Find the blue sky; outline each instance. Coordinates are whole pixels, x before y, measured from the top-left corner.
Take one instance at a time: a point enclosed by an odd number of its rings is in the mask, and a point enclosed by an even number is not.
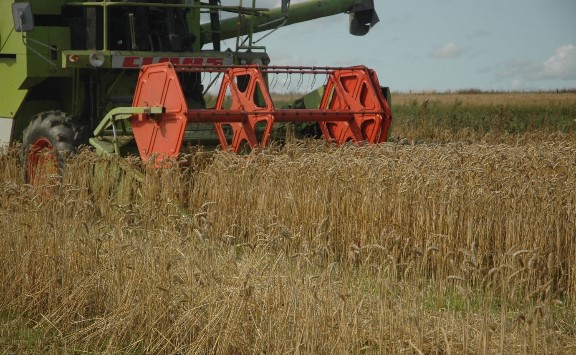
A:
[[[348,34],[348,16],[343,14],[279,29],[263,41],[274,65],[294,65],[341,66],[363,64],[376,70],[382,85],[390,86],[393,91],[452,90],[475,88],[486,90],[544,90],[561,88],[576,88],[576,0],[374,0],[380,21],[365,37],[356,37]],[[274,7],[279,5],[280,0],[257,0],[256,6]],[[222,4],[238,4],[238,0],[223,0]],[[233,40],[224,44],[233,47]],[[250,0],[244,0],[244,4],[251,4]]]

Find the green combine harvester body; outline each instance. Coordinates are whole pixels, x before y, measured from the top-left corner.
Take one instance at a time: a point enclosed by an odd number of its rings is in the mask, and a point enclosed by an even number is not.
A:
[[[89,142],[99,150],[110,153],[137,152],[131,127],[136,117],[158,120],[167,109],[151,104],[135,107],[135,91],[143,68],[161,63],[176,68],[178,84],[184,96],[186,110],[206,110],[206,91],[201,82],[202,68],[209,72],[223,73],[220,69],[240,66],[266,68],[271,61],[264,47],[255,44],[253,33],[271,31],[287,25],[342,13],[350,14],[350,33],[363,36],[378,20],[372,0],[316,0],[293,4],[286,0],[276,9],[257,8],[256,1],[245,0],[236,5],[222,5],[219,0],[75,1],[65,0],[0,1],[0,144],[23,142],[22,159],[28,181],[39,158],[33,155],[32,149],[48,148],[56,150],[55,169],[62,170],[65,158],[58,155],[58,151],[73,151],[77,146]],[[196,142],[215,137],[213,127],[204,138],[196,126],[197,137],[192,138]],[[221,40],[236,39],[235,48],[221,49]],[[318,98],[305,109],[318,109],[321,94],[307,96]],[[214,126],[215,120],[201,117],[197,124]],[[259,87],[255,102],[267,95],[267,89]],[[241,82],[246,76],[239,76],[236,81]],[[196,69],[180,72],[184,67]],[[341,107],[326,107],[335,111]]]

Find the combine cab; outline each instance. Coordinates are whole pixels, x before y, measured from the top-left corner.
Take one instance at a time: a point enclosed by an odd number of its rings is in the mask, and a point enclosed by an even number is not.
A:
[[[186,145],[216,146],[236,153],[264,146],[287,124],[294,124],[296,132],[311,133],[338,144],[350,141],[376,143],[385,141],[391,121],[388,89],[381,87],[374,71],[362,66],[344,68],[292,67],[270,66],[270,57],[254,38],[254,33],[268,31],[263,37],[284,26],[340,13],[348,13],[350,17],[350,33],[363,36],[378,20],[372,0],[318,0],[292,4],[286,0],[276,9],[257,8],[255,0],[250,7],[222,5],[219,0],[76,1],[64,0],[34,0],[26,2],[3,1],[0,5],[0,13],[7,18],[0,23],[0,97],[0,142],[23,141],[21,156],[27,182],[34,182],[40,171],[60,175],[64,169],[66,155],[82,144],[89,143],[101,152],[120,155],[137,154],[145,161],[158,164],[163,160],[177,157]],[[280,76],[284,78],[295,77],[294,82],[302,82],[304,76],[323,78],[317,88],[292,103],[279,105],[272,100],[271,85]],[[235,38],[235,48],[222,50],[221,41]]]

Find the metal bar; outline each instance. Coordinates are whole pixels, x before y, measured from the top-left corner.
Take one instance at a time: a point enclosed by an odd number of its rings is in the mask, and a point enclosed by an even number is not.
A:
[[[41,58],[46,61],[55,68],[59,68],[57,67],[59,66],[50,59],[42,54],[27,43],[29,41],[30,41],[46,48],[57,51],[58,49],[54,47],[45,44],[32,38],[29,38],[28,35],[24,36],[25,31],[21,31],[21,36],[22,42],[26,48],[30,50]]]
[[[261,72],[284,74],[329,74],[336,70],[366,70],[366,68],[361,66],[343,67],[337,67],[293,66],[269,66],[247,65],[204,65],[200,66],[183,64],[173,64],[176,71],[189,72],[225,72],[230,69],[245,68],[243,69],[258,68]]]
[[[250,27],[248,35],[249,37],[249,46],[251,47],[253,44],[253,35],[254,25],[255,11],[254,11],[256,3],[254,2],[257,0],[252,0],[252,10],[253,10],[250,15]]]
[[[118,143],[117,135],[116,131],[115,118],[117,116],[111,116],[111,125],[113,133],[113,137],[112,142],[114,149],[115,154],[119,155],[120,153],[120,149]]]
[[[242,16],[238,16],[236,20],[237,31],[236,40],[236,51],[238,51],[239,44],[240,38],[240,28],[242,20]],[[240,0],[239,6],[242,6],[242,0]],[[222,23],[223,22],[219,23],[222,24]],[[222,40],[222,38],[219,39]],[[220,34],[221,36],[221,33]]]
[[[353,120],[355,114],[377,114],[376,112],[372,113],[364,112],[341,111],[317,109],[284,109],[276,111],[275,115],[274,113],[275,122],[324,122],[347,121]]]
[[[116,121],[122,120],[126,120],[131,118],[133,114],[161,114],[165,111],[163,107],[116,107],[109,111],[96,128],[93,133],[95,137],[100,135]]]
[[[382,115],[383,111],[353,111],[335,110],[313,109],[281,109],[277,110],[272,110],[247,112],[235,110],[191,110],[187,111],[187,116],[190,123],[219,123],[242,122],[246,120],[249,116],[255,116],[274,115],[274,122],[325,122],[348,121],[354,119],[356,115]]]
[[[103,48],[102,48],[105,52],[108,48],[108,18],[107,5],[107,1],[105,0],[102,2],[103,10]]]
[[[194,4],[174,4],[152,3],[128,2],[120,2],[103,0],[105,1],[75,2],[66,3],[65,6],[92,6],[115,7],[146,7],[169,8],[192,8],[212,10],[219,10],[229,12],[247,14],[247,15],[252,13],[252,8],[237,6],[218,6],[203,4],[198,5]],[[260,16],[260,12],[270,11],[268,8],[255,8],[256,16]]]

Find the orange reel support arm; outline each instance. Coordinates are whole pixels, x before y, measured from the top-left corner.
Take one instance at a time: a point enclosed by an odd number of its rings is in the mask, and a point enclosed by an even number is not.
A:
[[[382,92],[374,71],[362,66],[345,68],[230,66],[176,66],[168,62],[144,66],[141,70],[133,102],[134,107],[146,107],[159,106],[165,108],[160,115],[137,114],[132,117],[132,127],[141,157],[146,161],[155,156],[157,161],[176,157],[179,153],[187,124],[202,123],[213,123],[222,149],[238,152],[244,143],[253,148],[257,146],[267,146],[274,122],[318,122],[326,140],[339,144],[351,141],[357,143],[361,142],[378,143],[385,141],[392,120],[391,111]],[[264,73],[301,74],[326,74],[327,80],[319,109],[276,109],[266,84]],[[218,72],[224,75],[214,108],[189,110],[176,72]],[[229,141],[224,132],[226,127],[230,128],[233,136]],[[257,130],[264,132],[256,136]]]

